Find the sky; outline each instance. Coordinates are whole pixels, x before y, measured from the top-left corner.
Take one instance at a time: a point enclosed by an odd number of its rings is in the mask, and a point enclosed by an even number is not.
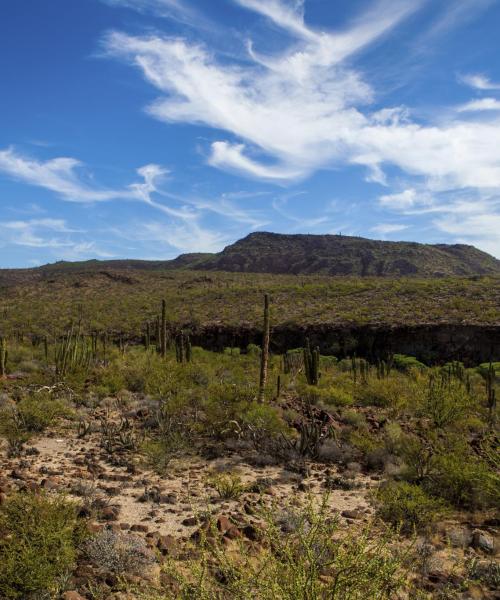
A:
[[[185,252],[215,252],[254,231],[354,235],[377,239],[472,244],[500,258],[500,0],[3,0],[0,12],[0,267],[29,267],[53,261],[120,258],[169,259]]]

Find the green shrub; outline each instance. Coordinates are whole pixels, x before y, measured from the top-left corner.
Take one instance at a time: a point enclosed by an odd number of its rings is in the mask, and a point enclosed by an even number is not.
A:
[[[61,579],[73,566],[76,554],[76,546],[82,536],[82,529],[77,520],[75,506],[61,497],[50,498],[44,495],[18,493],[10,497],[0,508],[0,597],[5,598],[26,598],[32,594],[55,593]]]
[[[230,552],[213,536],[202,541],[197,557],[184,564],[188,568],[179,568],[173,560],[165,566],[173,582],[171,593],[166,597],[177,600],[206,599],[253,598],[257,600],[322,600],[364,600],[368,599],[385,600],[394,599],[405,584],[406,574],[402,567],[405,555],[397,556],[390,548],[388,536],[381,535],[375,541],[369,527],[355,533],[345,533],[339,527],[338,520],[332,517],[326,500],[317,510],[310,505],[300,510],[274,509],[261,515],[264,524],[260,530],[263,542],[259,551],[251,552],[242,544],[239,552]]]
[[[407,379],[399,375],[394,377],[379,379],[371,378],[363,385],[358,386],[355,391],[355,401],[367,406],[398,408],[407,405],[411,396],[408,384]]]
[[[455,445],[455,448],[440,452],[433,457],[430,471],[423,484],[429,492],[444,499],[454,506],[471,510],[498,506],[498,501],[500,497],[500,476],[486,462],[469,452],[465,447],[461,449]]]
[[[408,372],[413,369],[416,369],[420,371],[424,371],[427,367],[426,365],[419,361],[414,357],[401,354],[394,354],[393,361],[394,367],[398,370],[404,372]]]
[[[42,393],[31,395],[23,398],[16,404],[5,408],[0,411],[0,435],[4,436],[10,444],[23,443],[27,441],[32,434],[42,432],[48,427],[54,424],[58,418],[70,414],[70,411],[63,401],[53,398],[47,394]]]
[[[377,515],[405,533],[427,530],[445,510],[445,505],[442,500],[431,497],[419,486],[404,482],[391,482],[380,487],[374,497],[377,509]]]
[[[461,381],[454,379],[447,380],[443,378],[435,377],[431,377],[429,383],[428,389],[421,405],[420,411],[423,416],[430,418],[435,426],[439,428],[444,428],[458,421],[466,415],[471,404],[471,399],[465,387]]]
[[[207,479],[207,483],[216,490],[221,499],[237,499],[246,490],[240,476],[235,473],[227,472],[229,473],[212,473]]]

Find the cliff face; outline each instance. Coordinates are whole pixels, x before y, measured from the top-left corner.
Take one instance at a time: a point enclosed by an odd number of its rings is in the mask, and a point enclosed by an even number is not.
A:
[[[303,327],[290,325],[273,328],[271,338],[271,349],[277,353],[303,346],[305,338],[309,338],[313,346],[319,346],[321,353],[325,355],[333,355],[341,358],[354,355],[372,360],[396,353],[410,355],[427,364],[440,364],[453,360],[460,360],[467,366],[474,366],[483,362],[500,361],[500,326],[467,325],[427,325],[386,327],[382,326],[356,326],[348,327],[320,326]],[[220,326],[212,326],[195,331],[192,337],[194,343],[208,349],[217,350],[232,346],[244,349],[249,343],[260,344],[262,334],[257,328],[235,328]]]

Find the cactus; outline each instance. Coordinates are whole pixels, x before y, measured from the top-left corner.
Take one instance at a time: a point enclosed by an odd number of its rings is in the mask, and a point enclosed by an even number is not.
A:
[[[92,340],[89,344],[86,338],[81,332],[81,328],[76,329],[72,326],[61,340],[56,340],[54,346],[55,370],[56,376],[63,377],[68,373],[81,369],[85,370],[88,369],[93,359]]]
[[[304,363],[303,357],[303,353],[294,352],[290,352],[287,350],[283,356],[283,373],[295,375],[301,370]]]
[[[306,379],[309,385],[318,385],[320,375],[319,370],[320,354],[319,347],[314,348],[316,349],[311,350],[310,343],[308,338],[306,338],[306,345],[304,349],[304,363]]]
[[[185,353],[185,357],[187,362],[191,362],[192,358],[192,348],[191,344],[190,337],[191,336],[187,335],[186,340]]]
[[[0,374],[1,378],[6,378],[6,367],[8,356],[7,343],[5,338],[1,336],[0,341]]]
[[[166,358],[167,344],[167,334],[166,311],[166,302],[164,298],[162,301],[161,323],[160,338],[160,351],[162,358]]]
[[[155,324],[155,333],[156,349],[157,353],[161,353],[161,345],[160,347],[161,341],[161,334],[160,317],[156,315]]]
[[[151,338],[150,325],[149,320],[146,324],[146,328],[144,338],[144,346],[146,351],[149,351],[150,346],[151,342]]]
[[[492,363],[490,361],[489,367],[487,373],[485,377],[485,383],[487,398],[487,404],[489,412],[490,421],[493,421],[494,413],[496,406],[496,399],[495,380],[496,376],[495,369]]]
[[[270,310],[269,306],[270,302],[269,294],[264,294],[264,321],[263,328],[264,326],[262,345],[261,358],[259,386],[258,402],[264,402],[265,394],[265,390],[267,379],[267,373],[269,352],[270,330]]]

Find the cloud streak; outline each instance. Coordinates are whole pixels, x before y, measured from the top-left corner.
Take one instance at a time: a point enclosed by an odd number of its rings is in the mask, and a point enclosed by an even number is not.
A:
[[[263,57],[251,52],[252,65],[219,60],[213,51],[180,38],[154,36],[140,37],[114,32],[106,36],[105,45],[108,53],[130,62],[140,69],[147,80],[163,94],[147,111],[164,122],[202,124],[227,133],[239,141],[222,139],[212,143],[208,160],[210,165],[262,180],[281,182],[297,181],[318,170],[349,164],[366,166],[369,180],[385,182],[384,166],[395,166],[411,176],[426,178],[433,189],[478,188],[500,187],[500,120],[494,117],[487,121],[459,120],[426,124],[410,121],[406,107],[387,107],[382,111],[370,112],[368,108],[375,93],[355,69],[346,66],[345,60],[389,32],[414,10],[420,3],[380,1],[340,32],[316,31],[304,23],[303,2],[236,0],[239,5],[257,12],[297,37],[297,43],[280,54]]]

